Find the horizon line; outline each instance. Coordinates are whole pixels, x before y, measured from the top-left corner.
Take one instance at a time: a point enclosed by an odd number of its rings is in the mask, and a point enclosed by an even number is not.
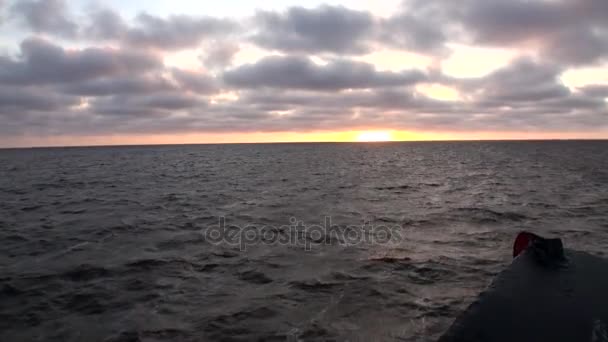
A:
[[[608,138],[568,138],[546,139],[539,138],[521,139],[514,138],[510,139],[449,139],[443,140],[439,139],[435,140],[404,140],[382,141],[288,141],[266,142],[244,142],[198,143],[179,143],[149,144],[102,144],[80,145],[42,145],[24,146],[4,147],[0,146],[0,150],[40,149],[80,148],[126,147],[153,147],[176,146],[202,146],[225,145],[268,145],[291,144],[348,144],[375,145],[405,143],[426,143],[483,142],[565,142],[588,141],[608,141]]]

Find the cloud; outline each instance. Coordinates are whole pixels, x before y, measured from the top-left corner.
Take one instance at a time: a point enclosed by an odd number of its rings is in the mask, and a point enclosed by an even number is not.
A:
[[[201,94],[209,94],[216,93],[219,89],[218,83],[216,79],[208,75],[202,73],[190,71],[182,70],[175,68],[172,71],[173,78],[177,81],[178,84],[183,90]]]
[[[510,65],[496,71],[485,77],[480,80],[477,85],[483,89],[482,97],[487,101],[495,101],[503,104],[511,102],[540,101],[550,98],[569,96],[570,92],[558,79],[562,70],[559,66],[550,64],[540,64],[532,60],[525,58],[515,60],[511,65]]]
[[[260,46],[267,49],[284,51],[291,53],[320,53],[327,52],[345,54],[359,54],[367,52],[371,49],[364,41],[373,34],[374,26],[374,19],[369,12],[351,10],[341,6],[331,6],[326,5],[311,9],[299,7],[292,7],[282,13],[260,11],[255,18],[258,31],[251,39]]]
[[[79,99],[75,97],[66,96],[53,93],[45,89],[27,89],[14,87],[0,86],[0,114],[11,115],[22,115],[25,113],[33,111],[43,112],[54,111],[67,108],[74,105],[78,104]]]
[[[570,16],[565,13],[557,2],[530,1],[520,0],[509,1],[489,0],[466,0],[463,5],[464,9],[460,19],[470,30],[477,42],[495,44],[504,44],[521,43],[530,40],[540,39],[562,29],[562,25],[570,20]]]
[[[30,103],[38,103],[37,115],[22,119],[1,119],[10,122],[11,134],[24,130],[55,134],[162,133],[193,132],[251,132],[294,131],[379,128],[462,131],[483,130],[595,130],[608,127],[606,104],[601,97],[604,89],[582,89],[573,93],[559,83],[560,66],[546,65],[529,59],[522,59],[485,77],[474,79],[441,79],[446,84],[473,95],[469,100],[444,102],[426,97],[409,84],[375,84],[371,89],[353,88],[349,91],[341,91],[345,83],[332,81],[321,91],[304,80],[304,83],[288,84],[278,81],[283,87],[256,86],[241,88],[235,100],[210,102],[205,84],[214,80],[206,74],[176,69],[170,70],[172,88],[161,92],[157,87],[124,86],[125,94],[86,89],[86,99],[53,93],[54,86],[36,88],[36,94],[50,100],[31,102],[26,97],[19,102],[20,107]],[[203,80],[202,91],[192,91],[185,85],[192,80]],[[317,66],[312,75],[334,69],[332,62],[325,66]],[[150,77],[133,84],[155,84]],[[0,112],[11,113],[11,108],[5,104]],[[359,78],[339,76],[349,82]],[[90,81],[104,83],[106,79]],[[137,89],[131,93],[126,89]],[[21,128],[19,122],[26,122]]]
[[[5,84],[36,85],[75,82],[116,75],[144,72],[162,66],[162,63],[157,56],[142,52],[103,48],[88,48],[80,50],[66,50],[45,40],[37,38],[30,38],[21,43],[21,56],[16,60],[5,57],[0,57],[0,82]]]
[[[292,54],[321,54],[326,53],[346,55],[359,55],[368,53],[379,47],[388,47],[415,51],[430,52],[442,50],[447,38],[441,26],[431,22],[424,11],[402,11],[386,19],[374,17],[370,12],[353,10],[340,6],[322,5],[316,8],[309,9],[300,7],[292,7],[283,12],[258,12],[254,19],[256,32],[252,37],[252,41],[263,48],[280,51]]]
[[[124,38],[126,42],[135,46],[165,49],[177,49],[197,46],[203,39],[221,36],[236,30],[237,26],[234,22],[210,17],[203,17],[197,18],[185,15],[175,15],[165,19],[143,13],[136,18],[137,25],[129,29],[126,33]]]
[[[173,92],[174,93],[165,93],[152,95],[130,96],[116,95],[116,96],[96,98],[91,102],[90,107],[92,112],[97,114],[127,116],[139,116],[143,117],[166,116],[172,115],[175,111],[191,109],[197,107],[202,107],[206,105],[206,101],[191,95]]]
[[[127,76],[107,77],[68,84],[62,87],[61,91],[67,94],[86,96],[105,96],[122,94],[125,95],[150,94],[176,90],[176,87],[168,80],[162,76],[152,75],[138,76]]]
[[[351,113],[355,109],[368,109],[380,112],[389,111],[436,111],[449,110],[449,104],[428,98],[423,95],[418,94],[412,89],[406,87],[404,88],[382,89],[374,91],[357,90],[349,92],[322,94],[304,91],[274,91],[274,90],[251,92],[242,97],[242,104],[272,112],[300,109],[311,109],[329,112],[334,111]]]
[[[114,10],[106,8],[98,8],[88,12],[86,16],[74,17],[63,0],[23,0],[14,5],[11,12],[34,32],[47,33],[77,40],[92,41],[98,40],[117,42],[126,46],[143,49],[176,50],[196,48],[203,43],[212,43],[202,60],[210,69],[229,66],[240,42],[252,42],[264,49],[274,50],[289,54],[311,54],[362,55],[381,48],[390,48],[442,57],[447,50],[446,44],[452,42],[504,47],[509,46],[540,53],[544,57],[560,63],[579,65],[599,63],[608,59],[608,10],[604,0],[583,0],[579,1],[557,0],[516,0],[512,1],[492,0],[405,0],[401,10],[387,18],[374,17],[369,11],[352,10],[342,6],[321,5],[315,8],[291,7],[283,11],[258,11],[251,19],[238,23],[233,19],[206,16],[176,15],[161,17],[142,12],[132,20],[127,20]]]
[[[164,50],[177,50],[195,47],[205,40],[210,40],[216,38],[223,38],[239,31],[240,27],[235,21],[207,16],[173,15],[165,18],[142,12],[132,20],[127,20],[118,12],[109,8],[100,7],[90,10],[84,15],[77,17],[70,12],[64,0],[23,0],[15,3],[11,8],[11,14],[14,19],[21,22],[33,32],[48,34],[79,41],[115,41],[130,47]]]
[[[446,78],[440,75],[434,75],[438,81],[456,88],[468,97],[467,105],[472,112],[486,113],[490,112],[501,113],[528,113],[534,115],[553,113],[574,113],[580,110],[605,111],[607,107],[603,100],[593,94],[575,93],[563,84],[560,78],[564,68],[557,64],[543,63],[527,58],[521,58],[515,60],[509,65],[495,71],[484,77],[473,79]]]
[[[129,28],[128,24],[118,12],[108,8],[97,8],[88,12],[89,20],[88,24],[83,24],[83,35],[89,39],[112,40],[118,40],[127,35]]]
[[[174,15],[164,18],[141,12],[130,25],[119,13],[107,8],[101,8],[93,11],[89,14],[91,19],[90,24],[84,28],[85,36],[97,39],[118,41],[132,47],[143,48],[150,48],[164,50],[177,50],[196,47],[203,41],[221,37],[223,38],[239,30],[239,25],[232,20],[209,17],[197,17],[186,15]]]
[[[605,2],[594,0],[572,1],[565,0],[545,1],[516,0],[512,1],[490,0],[466,0],[455,2],[437,0],[430,3],[441,3],[440,11],[446,16],[451,17],[451,21],[462,26],[465,35],[473,38],[474,43],[497,46],[513,46],[525,49],[536,48],[544,57],[560,63],[572,65],[593,64],[608,58],[608,23],[605,19],[608,12]]]
[[[564,31],[557,35],[547,42],[544,50],[545,54],[553,58],[558,61],[573,65],[586,65],[608,60],[608,24],[605,31],[597,30],[591,27],[579,27]]]
[[[606,25],[605,19],[608,14],[608,3],[603,0],[578,0],[580,1],[564,2],[569,6],[572,11],[574,11],[577,17],[586,16],[589,22]]]
[[[608,85],[592,85],[590,86],[586,86],[581,88],[582,93],[587,94],[585,95],[601,98],[608,98]]]
[[[5,23],[6,19],[6,12],[5,14],[6,8],[6,0],[0,0],[0,25],[2,25]]]
[[[264,58],[255,64],[244,65],[228,71],[223,74],[224,80],[228,85],[239,88],[258,88],[262,87],[275,88],[303,89],[323,91],[332,90],[370,88],[390,86],[409,85],[423,80],[426,76],[418,71],[407,71],[399,73],[376,71],[372,65],[366,63],[343,60],[333,61],[326,65],[317,65],[306,57],[290,56],[283,57],[276,56]]]
[[[352,10],[342,6],[321,5],[315,8],[291,7],[282,12],[260,11],[249,21],[238,23],[234,20],[207,16],[175,15],[161,17],[142,12],[132,20],[126,20],[116,11],[106,8],[97,8],[80,17],[74,16],[63,0],[22,0],[12,6],[11,13],[34,32],[52,34],[67,38],[88,41],[103,40],[117,42],[129,47],[164,50],[177,50],[195,48],[204,42],[221,42],[206,53],[203,59],[207,66],[214,68],[229,66],[239,41],[250,41],[262,48],[292,54],[319,54],[360,55],[385,47],[433,55],[440,58],[446,50],[446,43],[453,42],[505,47],[509,46],[537,52],[554,61],[571,65],[581,65],[599,63],[608,59],[608,7],[604,0],[516,0],[512,1],[492,0],[405,0],[401,10],[387,18],[374,17],[369,11]],[[227,38],[237,42],[233,44],[222,44]]]
[[[379,40],[390,47],[412,51],[429,52],[427,53],[440,52],[444,49],[444,45],[447,40],[446,34],[440,25],[435,25],[425,18],[412,15],[408,13],[401,13],[382,21],[382,30],[380,31]]]
[[[214,69],[222,69],[226,67],[231,66],[236,55],[241,49],[239,45],[233,42],[229,42],[215,41],[208,45],[205,50],[205,54],[201,56],[201,60],[206,67]]]
[[[18,18],[34,32],[52,33],[60,36],[72,38],[76,36],[78,32],[78,25],[72,20],[67,7],[65,1],[61,0],[19,0],[10,8],[10,15]]]
[[[388,17],[374,17],[371,12],[326,5],[313,8],[294,7],[281,11],[261,11],[238,24],[234,18],[182,15],[160,17],[144,12],[130,19],[109,8],[96,8],[77,16],[61,1],[22,0],[9,7],[10,14],[29,31],[18,34],[40,33],[18,45],[5,49],[0,57],[0,131],[5,135],[33,134],[62,135],[204,132],[257,132],[364,129],[372,128],[459,131],[489,131],[608,130],[607,86],[590,84],[573,90],[561,82],[563,73],[575,66],[599,64],[608,56],[608,3],[604,0],[514,0],[405,0],[401,9]],[[508,65],[478,78],[456,78],[440,73],[446,50],[463,45],[512,48],[516,57]],[[384,71],[380,60],[378,66],[354,60],[369,52],[386,50],[420,54],[432,61],[427,71],[409,70],[405,61],[401,72]],[[461,98],[445,102],[426,96],[418,86],[428,83],[457,90]],[[187,56],[198,55],[202,64],[190,70],[165,66],[162,59],[179,60],[172,52],[188,48]],[[236,64],[249,56],[251,43],[256,44],[255,53],[266,54],[249,64]],[[40,37],[61,37],[53,42]]]

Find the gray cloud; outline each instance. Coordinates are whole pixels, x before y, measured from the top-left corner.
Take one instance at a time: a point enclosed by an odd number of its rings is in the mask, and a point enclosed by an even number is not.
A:
[[[143,100],[140,104],[150,107],[154,108],[158,108],[172,110],[191,109],[189,108],[200,107],[205,106],[207,102],[193,96],[184,94],[162,94],[160,95],[156,95]]]
[[[473,99],[467,104],[473,112],[484,112],[508,114],[512,115],[525,113],[530,115],[553,114],[557,113],[574,114],[582,110],[586,110],[594,112],[605,112],[608,108],[603,99],[593,94],[583,94],[574,93],[561,82],[559,76],[563,70],[560,66],[553,64],[541,64],[529,59],[524,58],[515,61],[511,64],[482,78],[474,79],[461,79],[443,80],[448,84],[458,88],[462,93],[469,94]]]
[[[78,24],[62,0],[25,0],[14,5],[11,12],[34,31],[87,40],[98,39],[116,41],[131,47],[176,50],[196,47],[205,42],[221,42],[210,46],[203,58],[205,64],[213,69],[228,66],[236,50],[236,44],[220,43],[227,38],[249,40],[263,48],[294,54],[329,54],[352,55],[363,54],[379,47],[387,47],[437,55],[447,51],[446,42],[451,41],[497,46],[511,46],[538,49],[545,57],[558,62],[575,65],[591,64],[606,60],[608,53],[608,10],[604,0],[583,0],[579,1],[559,0],[544,1],[540,0],[467,0],[457,1],[435,0],[405,0],[402,10],[387,18],[375,18],[370,12],[353,10],[340,6],[321,5],[315,8],[292,7],[282,12],[260,11],[243,27],[232,20],[201,16],[177,15],[162,18],[143,12],[129,22],[113,10],[100,8],[92,11]]]
[[[607,25],[605,20],[608,15],[608,3],[603,0],[580,0],[578,1],[573,1],[565,2],[575,14],[578,17],[586,17],[588,21],[593,23]]]
[[[176,68],[172,70],[172,75],[179,85],[183,90],[201,94],[209,94],[216,93],[220,88],[216,79],[208,75],[196,72],[189,71],[177,69]]]
[[[36,116],[27,115],[27,120],[18,118],[10,119],[13,134],[19,132],[19,122],[28,122],[22,129],[68,134],[76,132],[84,134],[136,133],[293,131],[349,129],[376,127],[390,127],[395,129],[454,130],[472,131],[479,130],[596,130],[608,127],[606,104],[603,99],[603,88],[584,88],[572,93],[561,85],[557,76],[561,71],[560,66],[543,64],[527,59],[522,59],[485,77],[477,79],[442,79],[443,83],[476,95],[467,102],[446,102],[428,98],[406,84],[375,84],[370,90],[354,88],[350,91],[340,91],[341,87],[359,77],[343,77],[349,82],[333,81],[322,91],[309,85],[308,80],[295,84],[272,80],[268,87],[268,80],[263,81],[265,86],[240,89],[237,101],[211,103],[197,92],[186,90],[183,81],[178,81],[179,77],[208,80],[204,74],[179,70],[169,70],[177,82],[171,90],[157,92],[156,87],[146,91],[118,94],[100,91],[98,95],[89,95],[89,107],[79,110],[78,115],[67,116],[58,112],[71,113],[70,106],[80,103],[77,97],[62,97],[68,102],[48,103],[40,102]],[[311,73],[323,73],[323,68],[334,69],[330,64]],[[28,99],[23,99],[20,104],[26,104]]]
[[[471,30],[477,41],[482,43],[501,44],[521,43],[533,39],[541,39],[562,29],[562,25],[573,19],[555,2],[530,1],[518,0],[511,1],[489,0],[466,0],[461,19]]]
[[[62,1],[23,1],[10,10],[33,31],[74,39],[75,45],[93,47],[68,49],[37,37],[23,41],[20,54],[0,56],[0,131],[5,135],[17,135],[24,132],[47,135],[137,133],[299,131],[318,129],[336,130],[377,127],[400,129],[484,131],[509,130],[529,131],[568,130],[595,131],[608,129],[607,86],[591,85],[572,90],[562,84],[559,76],[571,66],[597,63],[607,59],[608,2],[601,0],[502,1],[496,0],[406,0],[402,11],[386,18],[375,18],[370,13],[333,6],[322,6],[312,9],[292,8],[282,12],[259,12],[242,32],[233,20],[177,15],[164,18],[143,13],[132,21],[109,9],[92,9],[78,26]],[[460,79],[441,74],[439,70],[391,72],[380,71],[370,64],[348,60],[349,56],[389,47],[426,54],[440,61],[449,41],[486,46],[514,47],[535,58],[520,58],[484,77]],[[212,71],[200,72],[165,67],[160,57],[163,51],[199,47],[203,66]],[[233,65],[235,55],[245,42],[253,42],[261,47],[282,52],[288,55],[266,57],[253,64]],[[416,85],[427,82],[454,87],[467,99],[462,101],[438,101],[416,90]],[[212,95],[228,89],[239,96],[234,100],[211,101]],[[328,64],[315,64],[310,55],[321,54]],[[39,16],[45,12],[57,14],[51,18]],[[102,48],[99,44],[108,44],[120,48]]]
[[[96,8],[89,11],[84,16],[78,17],[71,14],[64,0],[23,0],[15,3],[11,8],[10,12],[13,18],[21,22],[33,32],[50,34],[69,39],[89,41],[103,40],[120,42],[130,47],[159,49],[164,50],[176,50],[195,47],[205,40],[210,40],[216,38],[223,38],[239,31],[240,27],[235,21],[206,16],[174,15],[165,18],[156,16],[143,12],[138,15],[132,20],[127,20],[114,10],[107,8]]]
[[[406,111],[410,112],[421,111],[446,111],[450,110],[450,105],[418,94],[410,88],[405,88],[382,89],[371,92],[367,91],[358,91],[329,94],[322,94],[306,91],[278,91],[272,90],[251,92],[244,95],[240,103],[271,112],[304,109],[311,109],[330,112],[334,111],[351,113],[355,109],[367,109],[380,112],[389,111]]]
[[[240,47],[237,43],[229,42],[215,41],[208,45],[205,49],[204,55],[200,57],[204,65],[209,68],[216,69],[222,69],[232,65],[235,55],[240,51]]]
[[[309,58],[293,56],[281,57],[276,56],[264,58],[255,64],[244,65],[224,73],[224,79],[227,84],[239,88],[256,88],[260,87],[306,89],[324,91],[331,90],[368,88],[414,84],[423,80],[426,76],[418,71],[410,71],[398,73],[376,71],[372,65],[366,63],[341,60],[331,62],[324,66],[315,64]]]
[[[42,134],[107,134],[211,132],[253,132],[296,131],[350,129],[368,129],[372,127],[389,127],[395,129],[419,130],[480,131],[523,130],[538,131],[557,130],[588,131],[608,128],[606,111],[593,111],[578,109],[573,112],[561,110],[546,111],[547,107],[523,107],[509,110],[503,109],[486,110],[476,104],[469,105],[460,103],[454,104],[444,103],[419,96],[410,90],[403,90],[373,92],[359,91],[335,94],[295,91],[269,91],[264,98],[259,92],[251,92],[255,97],[244,96],[239,101],[219,104],[175,105],[162,104],[164,108],[158,107],[156,103],[151,106],[147,96],[138,100],[114,98],[103,103],[93,103],[90,111],[67,117],[55,112],[49,112],[44,116],[30,118],[27,125],[19,126],[20,119],[10,120],[13,134],[25,130]],[[269,107],[274,101],[276,109],[285,111],[280,113],[268,108],[261,108],[258,104]],[[176,111],[167,107],[179,108],[180,115],[175,115]],[[352,107],[357,103],[362,107]]]
[[[151,94],[159,92],[165,92],[177,89],[170,81],[160,76],[120,76],[116,77],[108,77],[81,82],[68,84],[62,87],[62,93],[85,96],[103,96],[123,94],[124,95]]]
[[[210,17],[196,17],[185,15],[175,15],[163,18],[145,13],[138,14],[132,25],[127,22],[116,11],[101,8],[90,12],[91,22],[84,30],[85,36],[99,39],[120,41],[133,47],[144,48],[151,48],[167,50],[176,50],[195,47],[204,40],[226,36],[237,31],[239,27],[236,23],[230,20]]]
[[[6,19],[6,12],[5,14],[6,6],[6,1],[4,0],[0,0],[0,25],[3,25]]]
[[[125,38],[128,43],[136,46],[147,47],[154,47],[164,49],[176,49],[196,46],[204,39],[226,34],[235,30],[237,26],[231,21],[208,17],[196,18],[184,15],[175,15],[165,19],[142,13],[136,19],[137,25],[126,32]]]
[[[125,116],[140,116],[144,117],[161,116],[170,116],[174,111],[191,109],[197,107],[205,107],[206,101],[202,100],[195,96],[172,92],[174,93],[165,93],[152,95],[132,96],[127,96],[119,95],[108,97],[103,97],[94,99],[91,104],[91,109],[92,113]]]
[[[562,84],[558,79],[562,69],[556,65],[546,64],[540,64],[528,59],[520,59],[515,61],[510,65],[494,72],[480,80],[475,86],[483,88],[483,97],[485,101],[491,101],[503,104],[514,102],[539,101],[552,98],[568,96],[570,94],[570,90]]]
[[[29,84],[36,85],[58,83],[66,83],[122,74],[144,72],[148,70],[160,67],[162,64],[158,57],[140,52],[98,48],[88,48],[81,50],[67,51],[60,47],[42,39],[32,38],[24,41],[21,45],[21,55],[19,59],[15,60],[5,57],[0,57],[0,83],[11,84]]]
[[[73,20],[68,12],[68,9],[64,0],[22,0],[16,2],[10,10],[10,15],[22,19],[22,22],[35,32],[46,32],[55,34],[62,36],[71,38],[76,36],[78,32],[78,26]]]
[[[405,10],[386,19],[376,18],[369,12],[351,10],[344,7],[323,5],[312,9],[293,7],[282,13],[272,12],[259,12],[255,18],[255,27],[257,31],[252,38],[253,42],[264,48],[297,54],[308,53],[326,53],[354,55],[365,54],[380,46],[424,52],[435,52],[443,50],[447,38],[444,27],[429,19],[434,17],[419,8],[415,11]]]
[[[580,89],[585,95],[601,98],[608,98],[608,85],[593,85],[589,86],[585,86]]]
[[[111,40],[118,40],[125,36],[129,29],[129,25],[118,12],[108,8],[96,8],[98,9],[91,10],[89,14],[89,23],[84,25],[83,32],[84,36],[92,39]]]
[[[409,13],[401,13],[382,21],[381,30],[380,29],[378,40],[387,45],[399,49],[418,51],[431,53],[444,51],[444,45],[448,38],[446,35],[445,28],[440,25],[433,23],[423,16],[416,16]]]
[[[605,31],[599,31],[592,27],[579,27],[566,30],[555,36],[547,42],[544,50],[545,54],[559,61],[570,64],[577,65],[593,64],[597,62],[608,60],[608,25],[606,25]]]
[[[608,23],[605,19],[608,14],[605,2],[594,0],[570,1],[566,0],[544,1],[538,0],[534,1],[520,0],[509,1],[493,0],[465,0],[461,2],[448,2],[437,0],[434,3],[441,2],[443,12],[463,27],[466,35],[472,36],[476,43],[500,46],[508,45],[520,47],[537,46],[544,57],[566,64],[591,64],[608,58]]]
[[[75,97],[65,96],[53,93],[47,89],[29,89],[16,87],[0,86],[0,114],[22,115],[27,112],[36,111],[46,112],[62,109],[75,105],[79,103],[79,98]]]
[[[259,12],[256,16],[255,21],[258,26],[258,31],[253,37],[253,41],[264,48],[284,51],[292,53],[310,53],[327,52],[353,54],[358,54],[370,51],[365,40],[373,35],[374,25],[374,19],[369,12],[356,11],[339,6],[329,6],[325,5],[314,9],[309,9],[298,7],[293,7],[283,13],[269,12]]]
[[[600,87],[584,89],[579,93],[573,93],[560,82],[559,76],[564,69],[554,64],[542,64],[529,59],[522,59],[485,77],[474,79],[443,79],[444,84],[456,87],[466,94],[474,95],[470,101],[444,102],[428,98],[409,87],[376,88],[371,91],[329,92],[319,92],[287,87],[272,89],[253,88],[242,95],[238,103],[243,108],[251,108],[269,113],[281,113],[281,117],[274,115],[274,120],[278,120],[287,127],[297,127],[305,129],[360,127],[378,126],[410,129],[443,130],[537,130],[594,130],[608,127],[608,108],[603,98],[605,89]],[[575,121],[577,117],[585,118],[580,122]]]

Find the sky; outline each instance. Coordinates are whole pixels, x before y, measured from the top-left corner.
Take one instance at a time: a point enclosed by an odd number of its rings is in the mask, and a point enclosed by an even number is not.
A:
[[[336,0],[196,1],[174,0],[99,1],[81,0],[0,0],[0,147],[88,145],[310,141],[530,139],[608,139],[608,0]]]

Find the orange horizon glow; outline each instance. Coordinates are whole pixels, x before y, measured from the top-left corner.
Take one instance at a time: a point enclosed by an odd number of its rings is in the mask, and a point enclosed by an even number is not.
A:
[[[125,135],[79,136],[44,137],[23,135],[18,138],[4,139],[0,138],[0,147],[8,148],[17,147],[90,146],[135,145],[208,144],[253,143],[272,143],[357,142],[370,141],[368,133],[382,133],[382,139],[374,141],[391,141],[395,142],[420,141],[465,141],[488,140],[558,140],[581,139],[608,139],[608,131],[590,133],[586,132],[467,132],[412,131],[381,129],[342,131],[334,132],[321,131],[311,132],[266,132],[244,133],[205,133],[167,134]],[[387,133],[390,139],[385,139]]]
[[[384,142],[393,141],[392,134],[392,132],[386,131],[365,131],[360,133],[359,133],[356,138],[357,143],[358,142]]]

